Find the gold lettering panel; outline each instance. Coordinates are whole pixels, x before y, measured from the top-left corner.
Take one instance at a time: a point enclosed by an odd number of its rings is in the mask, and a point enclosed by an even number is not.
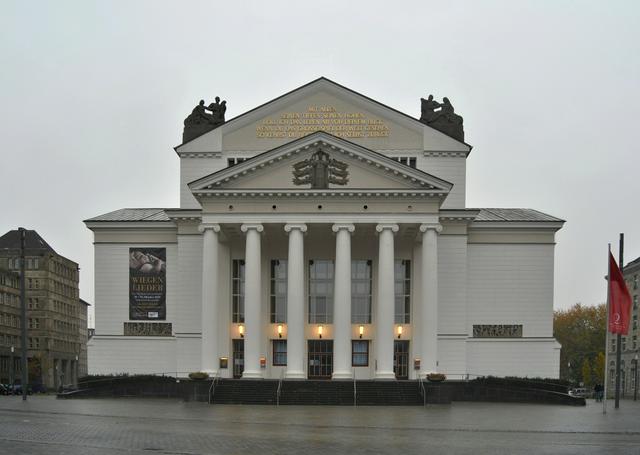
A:
[[[279,118],[268,118],[262,121],[256,128],[256,137],[261,138],[272,139],[283,138],[299,138],[315,132],[321,130],[336,136],[346,138],[379,138],[388,137],[390,129],[383,120],[369,117],[361,112],[339,112],[332,106],[324,106],[310,105],[305,112],[288,112],[281,114]]]

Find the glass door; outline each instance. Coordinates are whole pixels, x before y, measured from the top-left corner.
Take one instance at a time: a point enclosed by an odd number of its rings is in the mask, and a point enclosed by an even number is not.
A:
[[[408,379],[409,365],[409,341],[403,340],[394,340],[394,372],[397,379]]]
[[[332,375],[333,357],[333,340],[308,340],[308,379],[330,379]]]
[[[244,370],[244,339],[232,339],[232,349],[233,353],[232,357],[233,365],[233,378],[241,378]]]

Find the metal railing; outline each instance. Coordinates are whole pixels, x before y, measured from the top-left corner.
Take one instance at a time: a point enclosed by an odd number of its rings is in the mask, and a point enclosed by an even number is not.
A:
[[[419,392],[423,399],[423,406],[426,407],[426,390],[424,384],[424,379],[423,377],[419,375],[418,378],[418,382]]]
[[[281,372],[278,384],[276,395],[276,406],[279,406],[280,398],[282,389],[282,385],[285,372],[284,368]]]
[[[353,374],[353,400],[354,408],[357,404],[357,394],[356,377],[356,373],[355,368],[352,368]]]
[[[212,404],[215,391],[215,386],[217,383],[220,377],[220,373],[221,372],[217,371],[213,378],[209,390],[208,398],[209,398],[208,404]]]

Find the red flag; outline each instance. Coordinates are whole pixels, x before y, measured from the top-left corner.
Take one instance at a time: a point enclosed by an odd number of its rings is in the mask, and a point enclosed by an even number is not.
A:
[[[609,279],[608,283],[609,289],[609,325],[608,329],[610,333],[626,335],[628,334],[629,323],[631,310],[631,297],[621,272],[612,254],[609,251]]]

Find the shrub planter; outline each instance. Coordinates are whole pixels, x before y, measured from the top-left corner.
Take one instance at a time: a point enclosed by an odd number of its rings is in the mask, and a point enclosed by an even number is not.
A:
[[[426,375],[426,377],[429,382],[442,382],[446,380],[446,375],[441,373],[431,373]]]
[[[190,379],[196,381],[201,380],[205,380],[209,378],[209,377],[208,373],[204,372],[193,372],[188,375]]]

